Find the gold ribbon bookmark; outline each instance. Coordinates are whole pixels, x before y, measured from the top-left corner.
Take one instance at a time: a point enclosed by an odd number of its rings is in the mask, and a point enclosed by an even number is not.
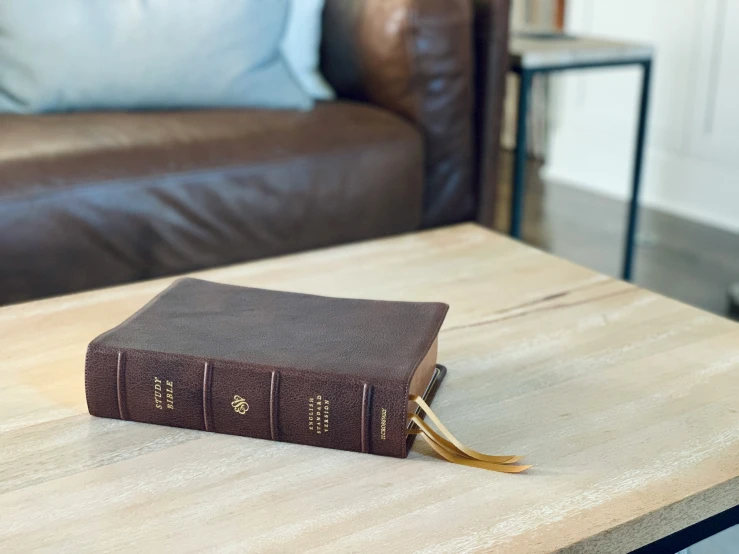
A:
[[[506,473],[519,473],[531,467],[530,465],[513,465],[522,458],[518,456],[492,456],[481,453],[467,447],[455,438],[450,431],[446,428],[421,396],[411,395],[408,399],[415,403],[438,428],[440,433],[433,430],[421,417],[413,413],[408,413],[408,420],[416,425],[418,429],[409,429],[408,434],[421,435],[435,452],[450,462],[471,467]]]

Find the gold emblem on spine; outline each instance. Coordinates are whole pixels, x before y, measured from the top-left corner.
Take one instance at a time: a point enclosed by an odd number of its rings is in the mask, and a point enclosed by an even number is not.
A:
[[[249,405],[242,397],[238,395],[234,395],[234,398],[231,404],[234,409],[234,411],[242,415],[246,413],[249,409]]]

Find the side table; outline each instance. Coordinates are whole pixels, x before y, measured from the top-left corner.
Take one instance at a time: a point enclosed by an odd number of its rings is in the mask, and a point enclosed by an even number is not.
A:
[[[509,48],[511,71],[519,75],[519,89],[515,156],[511,202],[511,217],[509,234],[517,238],[521,236],[521,227],[524,214],[525,174],[527,147],[526,119],[529,108],[531,86],[534,75],[561,71],[635,65],[642,67],[642,83],[635,151],[622,271],[622,276],[626,281],[632,278],[634,250],[638,211],[638,197],[642,170],[653,52],[651,46],[575,36],[558,33],[523,33],[512,35]]]

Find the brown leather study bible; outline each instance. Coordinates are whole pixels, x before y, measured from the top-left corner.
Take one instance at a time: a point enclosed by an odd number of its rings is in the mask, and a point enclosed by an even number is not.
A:
[[[91,415],[405,458],[415,434],[422,434],[442,456],[471,456],[442,427],[442,436],[429,429],[422,416],[430,411],[428,403],[445,372],[436,365],[437,336],[449,306],[439,303],[397,302],[335,298],[225,285],[191,278],[179,279],[122,324],[92,340],[86,355],[85,382],[88,407]],[[510,464],[517,457],[489,457],[479,463]]]

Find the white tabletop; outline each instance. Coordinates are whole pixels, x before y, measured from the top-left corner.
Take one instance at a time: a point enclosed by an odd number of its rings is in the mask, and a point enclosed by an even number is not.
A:
[[[650,60],[653,54],[653,48],[649,45],[630,42],[556,33],[521,32],[512,34],[509,45],[511,67],[528,69],[565,67],[582,64],[639,61]]]

